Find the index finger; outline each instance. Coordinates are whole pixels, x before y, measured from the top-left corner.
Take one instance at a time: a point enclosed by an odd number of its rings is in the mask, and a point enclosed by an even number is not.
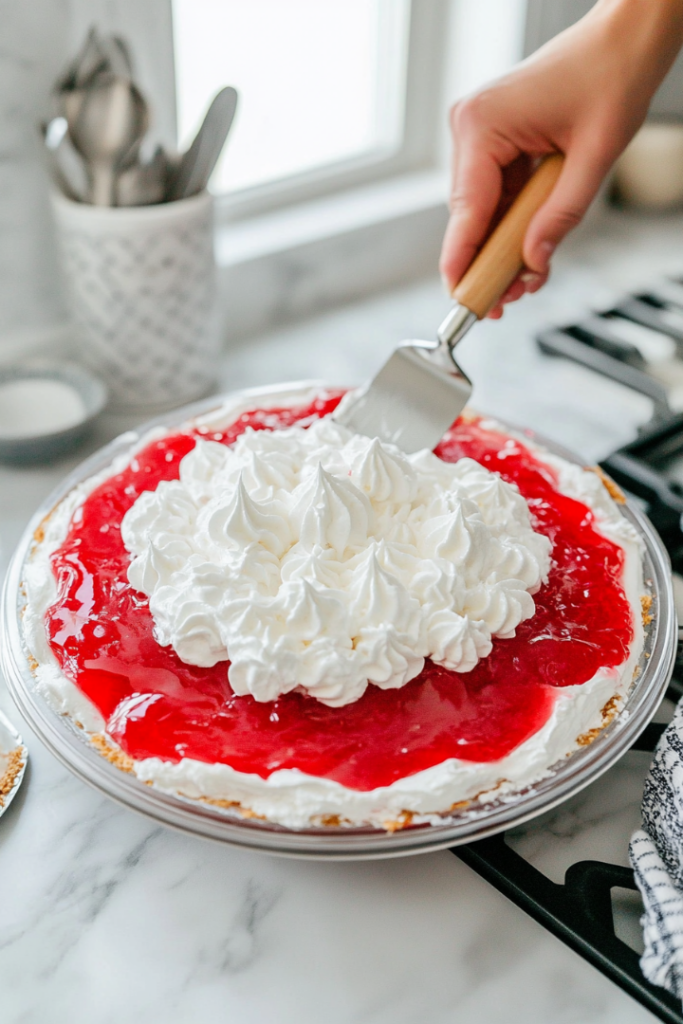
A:
[[[481,142],[476,140],[465,141],[458,147],[453,174],[453,186],[450,205],[451,212],[443,242],[439,268],[451,292],[465,273],[485,238],[489,225],[501,198],[503,177],[500,164]]]

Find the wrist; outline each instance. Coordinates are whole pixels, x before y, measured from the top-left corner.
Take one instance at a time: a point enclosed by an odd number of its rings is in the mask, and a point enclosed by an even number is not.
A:
[[[601,32],[611,50],[621,58],[619,63],[626,69],[630,77],[638,79],[642,88],[652,95],[665,76],[683,44],[683,0],[598,0],[585,19]]]

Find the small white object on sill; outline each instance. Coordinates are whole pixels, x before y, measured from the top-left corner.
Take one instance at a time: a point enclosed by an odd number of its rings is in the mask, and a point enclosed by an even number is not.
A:
[[[674,122],[648,122],[638,132],[617,162],[614,179],[618,197],[625,205],[650,211],[665,211],[683,207],[683,124]]]

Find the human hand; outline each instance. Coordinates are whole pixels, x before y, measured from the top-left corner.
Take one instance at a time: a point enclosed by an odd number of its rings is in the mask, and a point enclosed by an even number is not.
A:
[[[531,173],[536,158],[558,150],[566,155],[563,171],[549,199],[535,215],[527,231],[523,251],[525,268],[488,316],[501,317],[504,304],[539,289],[548,277],[551,254],[564,236],[581,221],[608,170],[644,120],[651,97],[673,61],[683,41],[683,0],[600,0],[585,18],[555,38],[506,76],[455,105],[450,114],[454,145],[450,215],[440,259],[440,270],[450,291],[455,287],[498,218],[502,215]]]

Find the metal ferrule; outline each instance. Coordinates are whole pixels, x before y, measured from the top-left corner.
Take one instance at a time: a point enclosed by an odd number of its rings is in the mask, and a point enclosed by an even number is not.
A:
[[[478,317],[466,307],[456,302],[437,330],[437,336],[440,343],[447,345],[451,350],[462,338],[476,321]]]

